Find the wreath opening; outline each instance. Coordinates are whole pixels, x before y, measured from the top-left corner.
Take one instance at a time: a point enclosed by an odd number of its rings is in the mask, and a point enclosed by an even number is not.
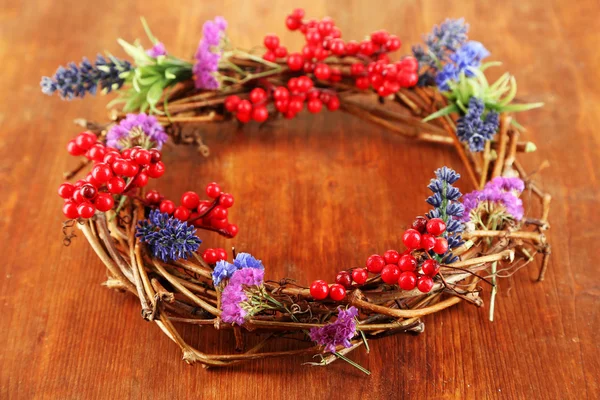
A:
[[[385,31],[376,31],[361,42],[342,39],[340,30],[331,18],[309,19],[297,8],[285,19],[288,30],[301,32],[307,41],[301,52],[289,52],[276,34],[264,37],[265,50],[261,55],[233,47],[226,35],[227,23],[221,16],[205,23],[194,63],[172,56],[142,21],[153,47],[118,40],[134,62],[118,59],[111,55],[59,68],[54,76],[42,78],[42,90],[68,100],[102,92],[119,92],[112,104],[111,121],[105,124],[77,120],[86,130],[67,143],[67,152],[84,160],[65,177],[78,180],[63,183],[58,190],[63,202],[65,245],[73,239],[72,227],[79,228],[108,271],[106,286],[136,295],[143,319],[153,322],[182,349],[184,361],[217,368],[255,359],[285,356],[321,356],[314,365],[327,365],[340,358],[368,374],[367,370],[347,357],[360,346],[368,348],[370,340],[401,332],[423,332],[425,316],[463,302],[482,307],[481,290],[491,289],[489,314],[492,321],[498,282],[541,258],[540,282],[548,265],[550,246],[545,239],[551,197],[538,186],[518,161],[521,155],[535,151],[535,144],[521,139],[527,132],[515,119],[515,113],[539,107],[541,103],[515,104],[516,80],[508,73],[489,83],[484,72],[499,63],[483,61],[491,54],[481,43],[467,40],[468,25],[462,20],[448,20],[435,27],[410,54],[394,61],[393,53],[401,47],[399,38]],[[168,142],[195,146],[204,157],[210,154],[204,135],[207,124],[237,120],[240,125],[255,123],[274,126],[277,119],[294,119],[305,108],[311,113],[342,111],[409,139],[455,150],[462,164],[463,177],[453,169],[442,165],[432,175],[424,205],[397,235],[395,248],[364,256],[364,266],[344,266],[331,281],[317,280],[308,285],[293,279],[271,277],[261,261],[245,249],[202,248],[201,231],[235,239],[240,229],[233,221],[238,207],[235,197],[214,181],[206,185],[203,192],[188,191],[175,200],[146,187],[150,179],[160,179],[166,172],[164,153]],[[218,330],[233,330],[236,353],[216,354],[190,346],[175,326],[180,324],[210,326]],[[263,351],[271,341],[294,337],[310,344],[286,351]],[[538,216],[523,201],[525,191],[540,203]],[[265,333],[257,345],[246,347],[248,333]],[[475,190],[463,195],[456,184],[462,178]]]

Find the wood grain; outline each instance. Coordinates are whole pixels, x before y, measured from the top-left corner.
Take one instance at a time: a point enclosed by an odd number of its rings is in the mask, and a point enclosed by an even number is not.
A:
[[[546,159],[552,164],[539,178],[553,197],[550,238],[554,249],[545,282],[535,284],[536,265],[501,283],[493,324],[487,321],[487,311],[464,304],[425,318],[426,332],[418,336],[400,335],[373,342],[370,355],[359,349],[352,357],[373,372],[369,378],[340,361],[324,369],[301,365],[301,359],[264,360],[225,370],[208,370],[183,364],[179,349],[140,317],[139,304],[131,297],[101,287],[106,272],[81,236],[68,248],[62,246],[60,202],[55,193],[63,172],[77,163],[64,152],[65,142],[79,130],[71,122],[76,117],[104,120],[107,97],[67,103],[40,94],[39,76],[52,74],[58,65],[105,49],[122,56],[115,39],[144,36],[137,17],[143,14],[172,54],[191,55],[200,37],[202,21],[220,14],[229,19],[232,42],[248,48],[259,43],[266,32],[279,32],[290,49],[300,48],[301,36],[284,31],[283,19],[295,4],[269,1],[178,2],[169,5],[156,1],[53,2],[46,0],[19,2],[3,0],[0,9],[0,127],[0,242],[2,258],[0,265],[0,399],[181,398],[506,398],[589,399],[600,398],[600,338],[598,245],[600,184],[600,93],[597,21],[600,5],[593,0],[477,2],[473,1],[303,1],[309,16],[333,16],[347,38],[359,38],[380,27],[399,34],[404,43],[403,52],[443,18],[464,16],[471,24],[472,39],[483,41],[496,59],[517,76],[521,101],[544,101],[547,107],[518,116],[529,131],[522,139],[535,141],[539,150],[524,161],[529,172]],[[243,228],[233,243],[206,234],[206,246],[234,245],[262,257],[272,280],[289,275],[304,283],[317,278],[332,279],[339,269],[361,264],[369,254],[399,246],[399,234],[414,216],[425,211],[426,185],[436,167],[445,164],[461,169],[458,157],[445,147],[411,143],[347,115],[325,113],[259,129],[253,125],[242,131],[230,124],[207,129],[206,140],[213,154],[205,160],[187,148],[170,148],[166,156],[169,171],[159,185],[170,197],[215,180],[237,196],[231,218]],[[215,334],[210,328],[183,327],[184,336],[202,349],[231,350],[233,341],[228,333]],[[463,191],[472,189],[463,181]]]

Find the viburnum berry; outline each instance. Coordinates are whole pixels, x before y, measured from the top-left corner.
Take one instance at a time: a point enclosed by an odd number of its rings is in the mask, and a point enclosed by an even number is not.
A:
[[[366,269],[362,268],[357,268],[352,270],[352,280],[358,284],[361,285],[365,283],[367,281],[368,277],[368,273]]]
[[[159,204],[160,202],[161,197],[158,191],[154,190],[153,190],[146,192],[145,198],[146,202],[151,205]]]
[[[136,153],[134,157],[133,157],[135,162],[139,165],[147,165],[151,163],[152,157],[150,153],[146,150],[145,149],[141,149],[136,152]]]
[[[420,248],[421,248],[427,251],[432,250],[434,246],[436,241],[435,237],[429,234],[424,234],[422,235],[421,236],[421,241]]]
[[[321,280],[316,280],[311,284],[310,289],[310,293],[314,300],[324,300],[329,294],[329,290],[330,290],[328,285],[325,281]]]
[[[93,177],[99,182],[104,183],[108,181],[112,178],[113,175],[112,170],[108,165],[103,163],[100,163],[95,165],[91,172]]]
[[[421,234],[426,232],[426,226],[428,221],[425,217],[419,216],[414,220],[412,224],[412,228],[416,230]]]
[[[65,216],[70,219],[74,219],[79,217],[79,214],[77,209],[77,205],[73,201],[69,200],[66,200],[63,205],[62,210]]]
[[[413,272],[408,271],[400,274],[398,281],[398,284],[402,290],[412,290],[416,287],[417,283],[417,275]]]
[[[313,113],[317,113],[321,111],[323,103],[322,102],[320,99],[312,99],[308,101],[307,108],[309,112]]]
[[[338,97],[336,96],[332,96],[326,104],[329,111],[335,111],[339,109],[340,105],[340,101]]]
[[[219,203],[222,207],[228,208],[232,207],[234,203],[234,196],[228,193],[222,193],[219,197]]]
[[[440,266],[439,264],[436,260],[430,259],[425,260],[422,265],[422,270],[423,274],[433,277],[434,276],[439,272]]]
[[[368,271],[373,273],[377,273],[381,272],[381,271],[386,264],[384,258],[379,255],[375,254],[369,257],[366,262],[366,266]]]
[[[283,46],[279,46],[273,52],[276,58],[282,58],[286,57],[287,53],[287,48]]]
[[[59,186],[58,191],[59,196],[64,199],[70,199],[72,196],[75,190],[75,188],[72,184],[68,183],[64,183]]]
[[[446,228],[446,224],[442,219],[438,218],[433,218],[428,221],[426,226],[427,232],[434,236],[438,236],[445,232]]]
[[[225,230],[232,238],[236,236],[239,231],[239,229],[237,225],[236,224],[232,224],[230,223]]]
[[[68,153],[74,156],[77,156],[85,154],[86,150],[83,149],[78,146],[74,138],[67,143],[67,149]]]
[[[435,244],[433,248],[433,251],[437,254],[441,255],[446,253],[448,250],[448,244],[447,239],[446,239],[442,237],[439,237],[435,239]]]
[[[227,260],[227,252],[222,248],[216,248],[215,250],[217,257],[217,261],[222,260]]]
[[[113,194],[118,194],[122,193],[125,189],[126,185],[125,181],[120,177],[112,177],[106,184],[106,186],[109,192]]]
[[[191,213],[189,209],[188,209],[184,206],[179,206],[174,210],[173,215],[173,216],[181,221],[187,221]]]
[[[329,296],[331,299],[335,301],[339,301],[343,300],[346,296],[346,289],[343,285],[339,284],[335,283],[337,284],[332,284],[330,288],[329,289]]]
[[[106,153],[106,150],[104,146],[100,144],[97,144],[93,146],[86,152],[85,156],[89,159],[99,162],[102,162]]]
[[[213,183],[208,184],[206,188],[206,193],[208,197],[212,198],[216,198],[220,195],[221,191],[220,186],[215,182],[211,182]]]
[[[320,64],[317,64],[314,70],[314,73],[317,78],[321,80],[327,80],[331,74],[331,72],[330,68],[327,64],[323,63],[318,63]]]
[[[241,101],[240,97],[236,95],[226,96],[225,102],[224,104],[227,111],[232,112],[237,111],[238,106]]]
[[[83,202],[77,206],[77,211],[80,217],[83,218],[90,218],[94,215],[95,211],[95,208],[91,203],[87,202]]]
[[[280,41],[279,37],[273,34],[270,34],[265,36],[263,42],[266,48],[273,51],[274,50],[279,46]]]
[[[258,122],[263,122],[267,120],[269,115],[267,108],[263,106],[262,106],[254,108],[252,114],[252,119]]]
[[[398,262],[399,269],[404,272],[408,271],[412,271],[416,270],[417,264],[417,262],[415,257],[409,254],[406,254],[401,256]]]
[[[133,180],[133,185],[137,187],[143,187],[147,185],[149,180],[149,177],[147,173],[143,172],[139,172],[135,177]]]
[[[190,210],[194,209],[199,206],[200,200],[200,199],[197,193],[192,191],[188,191],[183,194],[181,198],[181,203],[182,205]]]
[[[350,273],[346,271],[340,271],[336,276],[335,281],[336,283],[341,285],[345,287],[345,288],[349,288],[351,286],[352,282],[352,277]]]
[[[86,199],[90,200],[95,198],[98,192],[95,186],[91,184],[85,184],[79,190],[82,196]]]
[[[384,253],[383,257],[387,265],[388,264],[397,264],[400,258],[400,254],[395,250],[389,250]]]
[[[288,56],[287,62],[288,66],[291,71],[297,71],[301,70],[304,64],[304,59],[301,54],[297,53],[293,53]]]
[[[218,260],[218,255],[216,250],[211,248],[208,248],[203,252],[202,257],[206,263],[211,264],[215,264]]]
[[[227,218],[228,214],[228,212],[226,208],[221,206],[218,206],[214,207],[210,214],[210,217],[213,218],[218,219],[222,219]]]
[[[249,97],[250,101],[255,104],[263,102],[266,98],[266,93],[264,89],[260,88],[255,88],[250,92]]]
[[[301,20],[293,17],[291,15],[286,18],[286,25],[289,30],[293,31],[299,29],[302,24]]]
[[[413,229],[409,229],[404,232],[402,239],[405,246],[410,249],[416,249],[420,247],[421,237],[421,235],[417,230]]]
[[[429,276],[423,275],[418,277],[417,286],[419,291],[423,293],[427,293],[431,291],[433,287],[434,283],[432,278]]]
[[[381,273],[381,277],[384,282],[388,284],[393,284],[397,283],[401,272],[399,268],[396,264],[388,264],[382,269]]]
[[[215,228],[218,229],[225,229],[229,224],[229,223],[227,218],[221,219],[212,218],[211,220],[210,218],[210,225]]]
[[[174,213],[176,207],[173,201],[169,200],[164,200],[159,204],[159,209],[161,213],[166,213],[170,215]]]
[[[88,150],[96,143],[97,139],[96,135],[93,134],[88,132],[82,132],[75,138],[75,142],[79,148],[80,148],[86,151]]]
[[[114,205],[114,200],[112,196],[110,194],[106,193],[99,193],[96,197],[94,201],[94,204],[99,211],[104,212],[108,211],[112,209]]]

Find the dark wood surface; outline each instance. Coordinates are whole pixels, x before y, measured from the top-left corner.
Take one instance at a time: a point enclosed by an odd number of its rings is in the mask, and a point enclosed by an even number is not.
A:
[[[143,321],[134,298],[104,288],[105,270],[81,236],[69,248],[62,246],[60,199],[55,195],[63,172],[77,164],[64,150],[65,142],[79,131],[71,122],[76,117],[105,120],[107,97],[67,103],[40,94],[39,76],[52,74],[58,65],[106,50],[122,55],[115,38],[144,37],[138,17],[143,14],[171,53],[191,57],[199,39],[203,21],[218,14],[227,17],[233,42],[247,48],[260,43],[265,32],[279,32],[290,49],[300,48],[301,36],[284,31],[284,17],[295,4],[269,1],[179,2],[137,1],[3,1],[0,8],[0,185],[2,196],[0,203],[0,397],[73,399],[114,398],[503,398],[599,399],[600,339],[598,246],[600,157],[600,93],[597,21],[600,9],[597,1],[389,1],[311,1],[304,4],[310,16],[332,15],[347,38],[359,38],[380,27],[399,34],[404,43],[402,53],[445,17],[465,17],[471,24],[471,37],[484,43],[503,67],[517,76],[521,101],[545,101],[545,108],[518,116],[540,150],[521,159],[529,172],[548,159],[552,165],[539,176],[544,188],[553,195],[550,238],[554,250],[545,282],[534,283],[539,262],[500,283],[495,322],[488,322],[486,310],[463,304],[424,319],[427,328],[421,336],[398,335],[371,342],[372,352],[358,351],[351,357],[372,371],[369,378],[341,361],[323,369],[301,365],[306,359],[264,360],[225,370],[191,367],[182,362],[179,349],[152,324]],[[294,277],[305,284],[316,278],[332,280],[339,269],[362,264],[369,254],[400,246],[399,235],[414,216],[425,212],[426,185],[436,167],[446,164],[462,171],[458,157],[448,148],[412,143],[346,115],[325,113],[259,129],[253,125],[239,132],[233,124],[207,129],[206,140],[213,154],[204,160],[191,149],[169,147],[165,156],[169,171],[155,186],[173,197],[215,179],[237,197],[231,218],[242,228],[233,242],[204,234],[204,246],[233,245],[263,258],[269,278]],[[184,336],[204,350],[232,351],[230,333],[216,334],[209,328],[182,327]],[[463,181],[463,192],[472,189]]]

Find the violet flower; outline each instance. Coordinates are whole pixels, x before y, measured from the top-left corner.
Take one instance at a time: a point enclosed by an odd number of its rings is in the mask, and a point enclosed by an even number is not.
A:
[[[463,199],[463,204],[465,208],[465,212],[462,218],[463,222],[469,222],[471,218],[471,212],[476,209],[482,202],[488,202],[501,205],[510,216],[517,221],[520,221],[524,215],[523,201],[519,198],[524,189],[524,183],[521,179],[514,177],[515,178],[496,177],[485,185],[482,190],[476,190],[465,195]]]
[[[217,17],[212,21],[206,21],[203,26],[203,37],[200,41],[195,56],[196,61],[193,67],[193,72],[195,76],[195,84],[196,88],[201,89],[215,90],[219,88],[219,82],[215,76],[218,69],[219,61],[222,56],[221,41],[224,36],[224,32],[227,27],[227,21],[222,17]]]
[[[356,335],[356,322],[355,318],[358,314],[358,310],[352,306],[347,309],[338,308],[338,314],[337,318],[334,322],[318,328],[312,328],[309,334],[310,338],[318,344],[324,346],[327,351],[332,353],[336,352],[337,346],[341,345],[347,348],[351,346],[350,340]]]
[[[147,50],[146,51],[146,55],[147,54],[151,57],[156,58],[160,56],[166,56],[167,52],[165,46],[162,42],[156,42],[153,47]]]
[[[253,315],[260,310],[252,308],[247,302],[249,298],[249,288],[262,285],[264,277],[264,270],[255,268],[244,268],[234,272],[231,277],[221,296],[221,306],[222,312],[221,317],[224,322],[241,325],[245,322],[245,318],[249,315]]]
[[[499,127],[499,114],[494,111],[488,111],[484,118],[485,106],[483,100],[472,96],[469,101],[468,108],[466,114],[458,119],[456,131],[458,139],[462,142],[468,144],[470,150],[474,152],[479,152],[484,150],[485,142],[492,139]]]
[[[258,260],[248,253],[241,252],[237,254],[235,259],[232,264],[226,261],[218,261],[212,273],[213,284],[217,287],[224,279],[228,279],[232,277],[233,273],[240,269],[246,268],[259,269],[264,269],[262,262]]]
[[[126,118],[122,120],[116,125],[110,128],[107,134],[107,146],[119,149],[123,149],[137,145],[141,145],[149,148],[154,147],[160,150],[169,137],[165,132],[163,127],[154,116],[150,116],[143,113],[137,114],[127,114]]]
[[[460,73],[464,73],[468,77],[473,76],[472,68],[476,68],[480,66],[482,60],[490,55],[490,53],[480,42],[474,41],[469,41],[449,56],[450,62],[445,64],[441,71],[438,72],[436,76],[436,84],[441,91],[446,91],[450,89],[449,82],[454,81],[458,81]]]

